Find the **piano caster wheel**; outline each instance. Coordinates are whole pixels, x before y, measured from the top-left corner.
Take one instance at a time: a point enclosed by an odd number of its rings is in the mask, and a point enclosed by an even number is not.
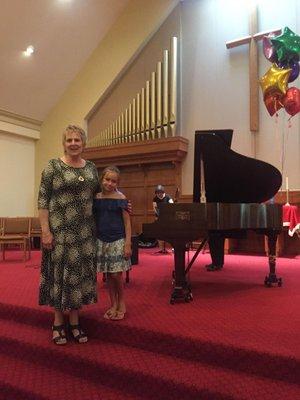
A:
[[[193,300],[193,297],[191,293],[190,293],[186,295],[184,299],[185,302],[187,303]]]
[[[183,285],[185,286],[174,287],[174,289],[171,295],[170,300],[170,304],[174,304],[177,302],[183,301],[186,303],[188,303],[193,300],[192,292],[191,291],[191,286],[188,284]]]
[[[276,278],[278,277],[274,274],[272,275],[266,276],[264,281],[264,285],[268,287],[272,287],[273,284],[277,284],[278,287],[281,287],[282,285],[282,278]]]
[[[268,287],[271,287],[271,283],[269,282],[269,278],[270,277],[266,276],[264,281],[264,285]]]

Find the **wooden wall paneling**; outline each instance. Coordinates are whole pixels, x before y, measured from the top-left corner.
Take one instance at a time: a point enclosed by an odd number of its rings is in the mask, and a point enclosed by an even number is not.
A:
[[[181,136],[177,136],[154,140],[126,143],[102,147],[89,147],[85,149],[84,154],[85,158],[95,163],[98,169],[99,173],[108,165],[117,165],[121,172],[120,190],[131,200],[133,208],[132,221],[133,233],[140,233],[142,230],[142,223],[151,222],[155,219],[152,208],[152,201],[156,184],[163,184],[171,196],[174,196],[176,189],[181,183],[181,163],[188,151],[188,140]]]
[[[154,189],[159,183],[163,182],[165,186],[168,185],[173,185],[175,181],[175,166],[173,163],[167,162],[165,163],[158,163],[154,165],[149,165],[147,169],[147,182],[149,186],[152,185]]]
[[[238,244],[237,239],[230,238],[226,238],[225,240],[224,251],[225,254],[233,254],[237,251],[238,247]]]
[[[248,231],[247,234],[247,238],[245,239],[233,239],[234,241],[234,248],[230,248],[229,252],[231,253],[235,252],[247,254],[261,254],[261,255],[265,254],[265,239],[264,235],[262,235],[258,234],[253,231]],[[228,242],[231,242],[230,238]]]
[[[193,201],[193,195],[184,195],[180,193],[179,196],[178,202],[181,203],[192,203]]]
[[[131,200],[133,211],[131,216],[132,228],[132,232],[138,235],[141,231],[141,225],[143,220],[145,220],[146,211],[145,206],[146,201],[145,192],[143,187],[137,187],[133,189],[135,190],[124,190],[125,193],[126,191],[126,197]]]
[[[291,204],[300,206],[300,190],[290,190],[289,193],[289,203]],[[279,191],[276,195],[274,199],[275,202],[281,204],[285,204],[287,198],[286,191]]]
[[[120,181],[121,185],[125,186],[129,185],[130,186],[143,185],[144,183],[144,172],[142,167],[137,165],[138,166],[120,166],[119,168],[121,172],[121,177]],[[133,173],[134,175],[134,181],[132,178]]]
[[[279,238],[278,245],[277,244],[278,250],[278,254],[284,256],[292,256],[299,255],[300,253],[300,236],[299,238],[297,234],[294,234],[292,238],[290,235],[289,237],[287,228],[284,228],[284,229]]]
[[[138,234],[141,232],[141,228],[142,222],[145,218],[146,210],[145,203],[146,205],[145,186],[145,174],[144,169],[139,166],[124,166],[120,167],[121,175],[120,185],[120,189],[126,196],[131,201],[133,210],[131,217],[132,227],[132,231],[134,234]]]
[[[142,224],[146,222],[148,223],[153,222],[155,218],[152,205],[152,201],[155,194],[155,189],[158,184],[164,185],[166,191],[173,199],[174,197],[178,183],[181,178],[181,164],[179,163],[165,162],[167,163],[162,163],[127,166],[129,165],[119,166],[121,172],[121,176],[119,188],[132,203],[133,211],[131,216],[132,226],[132,230],[134,234],[139,234],[142,230]],[[103,169],[99,169],[100,174]]]

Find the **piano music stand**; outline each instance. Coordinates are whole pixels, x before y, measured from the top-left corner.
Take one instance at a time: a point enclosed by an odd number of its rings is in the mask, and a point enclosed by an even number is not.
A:
[[[194,169],[193,192],[193,202],[200,202],[201,193],[200,192],[201,186],[200,188],[201,181],[200,183],[201,177],[201,135],[206,134],[213,134],[217,136],[230,148],[231,146],[233,131],[233,129],[218,129],[216,130],[197,130],[195,134],[194,158]]]

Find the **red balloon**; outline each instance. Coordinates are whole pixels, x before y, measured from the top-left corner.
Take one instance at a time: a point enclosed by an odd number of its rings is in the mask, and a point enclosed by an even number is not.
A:
[[[287,90],[287,91],[285,96],[283,100],[284,107],[287,113],[293,116],[300,112],[300,91],[297,87],[292,87]]]
[[[273,116],[277,111],[283,107],[282,101],[283,97],[283,94],[279,91],[270,91],[266,93],[264,97],[264,102],[267,109],[270,115]]]

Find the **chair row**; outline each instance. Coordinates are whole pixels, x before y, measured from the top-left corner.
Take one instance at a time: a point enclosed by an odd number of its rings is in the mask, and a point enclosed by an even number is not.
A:
[[[30,259],[31,255],[31,247],[33,238],[41,236],[41,229],[40,225],[39,218],[35,217],[0,217],[0,248],[2,252],[2,257],[5,261],[5,252],[8,245],[12,245],[17,246],[23,251],[23,261]]]

